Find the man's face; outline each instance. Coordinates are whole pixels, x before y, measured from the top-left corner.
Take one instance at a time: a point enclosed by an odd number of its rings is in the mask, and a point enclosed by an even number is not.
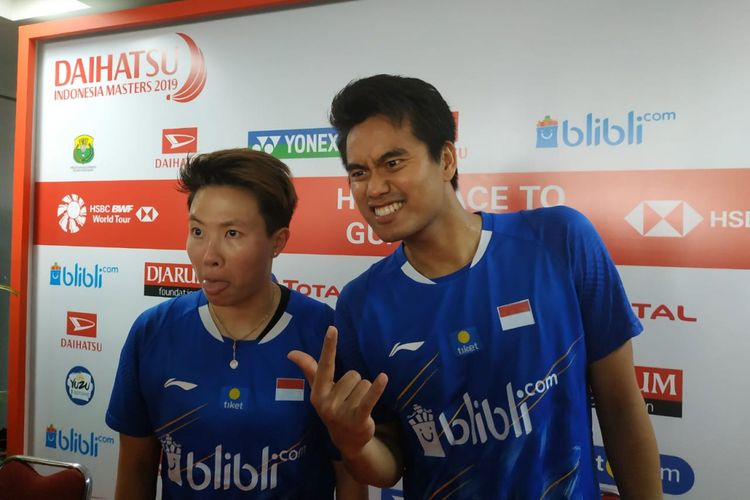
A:
[[[395,126],[385,117],[373,116],[353,128],[347,137],[346,148],[348,160],[347,168],[351,191],[358,208],[368,223],[382,240],[389,242],[425,236],[447,204],[446,196],[455,196],[449,182],[455,170],[455,155],[451,155],[450,145],[445,145],[441,159],[438,163],[430,156],[426,145],[413,135],[410,124],[406,121],[399,126]]]
[[[279,233],[287,230],[282,228],[269,238],[266,233],[266,227],[255,196],[245,189],[229,186],[207,186],[199,190],[194,196],[189,215],[189,231],[186,244],[188,256],[200,279],[205,293],[211,303],[217,306],[242,306],[258,292],[270,278],[272,260],[275,252],[279,251]]]

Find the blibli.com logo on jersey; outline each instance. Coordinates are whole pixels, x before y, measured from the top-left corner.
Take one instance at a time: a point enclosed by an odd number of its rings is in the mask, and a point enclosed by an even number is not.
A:
[[[50,268],[50,276],[49,285],[54,286],[79,287],[90,288],[102,288],[103,284],[103,274],[110,274],[119,273],[119,268],[115,266],[101,266],[97,264],[93,268],[84,266],[74,263],[73,267],[65,266],[61,266],[56,261]]]
[[[474,328],[467,328],[451,334],[451,338],[454,349],[457,356],[462,356],[476,352],[480,350],[481,346],[479,342],[479,337]]]
[[[413,413],[406,417],[427,457],[446,457],[440,437],[444,435],[449,446],[459,446],[469,443],[474,445],[486,443],[490,438],[500,441],[508,439],[512,434],[517,438],[531,433],[533,429],[528,407],[529,397],[516,402],[513,386],[509,382],[506,386],[507,406],[497,406],[493,408],[486,398],[481,401],[473,399],[469,393],[464,393],[460,412],[441,413],[435,418],[432,411],[417,404],[413,405]],[[519,394],[525,394],[519,390]]]
[[[338,157],[339,153],[337,145],[338,134],[334,128],[313,128],[309,129],[270,130],[262,131],[248,131],[248,147],[257,151],[262,151],[281,159]]]
[[[250,390],[246,387],[224,386],[221,390],[220,404],[223,409],[243,411],[247,409],[247,402],[249,391]]]
[[[636,115],[635,111],[630,111],[623,117],[599,117],[591,113],[586,114],[582,122],[573,122],[567,119],[560,122],[548,115],[537,122],[536,148],[556,148],[560,146],[574,147],[583,146],[589,147],[598,146],[641,145],[644,140],[644,124],[652,122],[674,121],[678,118],[676,112],[649,112]]]
[[[268,446],[263,447],[260,457],[255,459],[260,465],[256,467],[244,461],[240,453],[225,452],[222,445],[216,446],[213,454],[206,457],[195,457],[194,452],[184,450],[181,444],[174,440],[169,433],[159,438],[168,463],[167,478],[181,487],[186,482],[188,487],[196,491],[201,491],[206,489],[221,490],[237,489],[241,491],[268,490],[276,488],[278,484],[278,468],[280,464],[299,460],[307,453],[306,445],[292,446],[277,453],[271,453]]]
[[[54,425],[50,425],[46,428],[45,439],[45,447],[55,449],[66,452],[75,453],[86,456],[97,457],[99,452],[99,445],[112,445],[116,442],[112,436],[99,435],[89,432],[88,435],[71,428],[66,431],[62,429],[57,429]]]

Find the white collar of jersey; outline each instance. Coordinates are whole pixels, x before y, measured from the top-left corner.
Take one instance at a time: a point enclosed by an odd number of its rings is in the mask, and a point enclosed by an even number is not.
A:
[[[225,342],[225,337],[222,336],[209,311],[207,303],[198,308],[199,315],[203,324],[203,325],[212,337],[221,342]],[[269,342],[279,336],[290,322],[293,316],[286,311],[284,311],[282,315],[272,328],[258,343],[263,344]]]
[[[479,243],[477,249],[470,265],[471,269],[481,260],[487,249],[492,236],[492,232],[488,230],[481,230]],[[401,268],[404,274],[411,279],[417,282],[425,284],[437,284],[434,281],[426,277],[420,273],[409,263],[408,259],[405,259],[405,261]]]

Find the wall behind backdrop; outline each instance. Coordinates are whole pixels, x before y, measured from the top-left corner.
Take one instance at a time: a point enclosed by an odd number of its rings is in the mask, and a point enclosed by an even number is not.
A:
[[[488,1],[454,2],[367,0],[235,15],[225,18],[52,41],[39,45],[34,142],[32,230],[29,283],[27,453],[83,463],[93,471],[96,497],[113,497],[118,436],[103,423],[120,350],[132,321],[144,308],[198,287],[185,253],[186,215],[184,196],[175,191],[176,170],[188,154],[230,147],[251,147],[269,152],[290,164],[301,200],[287,249],[273,267],[279,282],[333,305],[343,285],[394,247],[380,242],[360,217],[352,201],[326,114],[333,94],[352,79],[381,72],[418,76],[437,86],[457,117],[461,201],[468,209],[501,212],[561,204],[577,207],[595,223],[618,265],[635,310],[647,330],[635,342],[636,373],[659,441],[665,493],[698,499],[743,497],[750,484],[745,468],[749,432],[742,416],[749,412],[746,359],[750,341],[743,313],[750,301],[750,163],[747,147],[750,69],[741,62],[750,43],[750,4],[741,0],[723,2],[720,10],[705,2]],[[613,484],[601,446],[595,465],[602,484]],[[399,490],[372,491],[373,498],[398,498]]]

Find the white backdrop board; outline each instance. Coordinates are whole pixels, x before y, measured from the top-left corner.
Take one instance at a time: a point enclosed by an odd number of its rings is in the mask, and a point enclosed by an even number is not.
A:
[[[745,356],[750,348],[743,312],[750,301],[750,162],[746,144],[750,68],[743,63],[750,40],[750,4],[742,0],[723,2],[721,8],[699,1],[629,2],[480,1],[458,2],[363,0],[288,9],[44,43],[39,53],[34,146],[34,227],[30,290],[30,406],[28,428],[30,454],[79,461],[93,471],[96,497],[113,497],[118,438],[103,422],[120,350],[132,320],[144,309],[196,285],[185,254],[186,214],[184,196],[174,191],[176,170],[187,154],[231,147],[255,147],[273,152],[292,167],[300,197],[289,246],[273,267],[280,282],[334,305],[341,286],[391,249],[368,230],[352,203],[326,114],[333,95],[351,79],[382,72],[417,76],[436,85],[457,115],[461,201],[469,209],[501,212],[563,203],[581,210],[594,222],[610,249],[646,332],[635,341],[637,372],[659,441],[665,492],[690,498],[742,498],[750,485],[745,469],[749,431],[742,417],[750,408],[743,395],[750,392]],[[603,460],[597,460],[603,484],[611,481]],[[372,493],[390,499],[397,489]]]

